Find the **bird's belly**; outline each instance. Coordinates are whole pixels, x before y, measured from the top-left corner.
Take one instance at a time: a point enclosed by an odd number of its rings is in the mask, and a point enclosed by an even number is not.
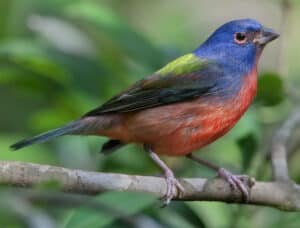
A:
[[[238,108],[234,102],[225,103],[223,102],[207,102],[200,99],[196,101],[167,105],[139,112],[137,114],[128,116],[126,123],[126,127],[128,134],[127,142],[133,142],[142,143],[150,145],[155,152],[159,154],[163,154],[171,156],[183,156],[212,142],[223,135],[231,129],[240,118],[244,111]]]

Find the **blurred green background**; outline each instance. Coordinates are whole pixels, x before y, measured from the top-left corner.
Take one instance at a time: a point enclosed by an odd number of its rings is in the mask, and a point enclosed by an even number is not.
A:
[[[0,140],[0,159],[33,162],[87,170],[147,175],[159,175],[159,170],[138,146],[130,145],[123,148],[117,153],[104,157],[98,153],[105,138],[93,137],[64,137],[42,145],[36,145],[15,153],[8,150],[9,145],[22,138],[30,136],[61,125],[80,116],[89,110],[97,106],[127,86],[151,73],[169,61],[196,48],[212,32],[220,25],[231,19],[252,17],[283,33],[280,40],[274,42],[267,47],[260,62],[260,80],[259,93],[255,103],[234,129],[219,141],[202,150],[202,157],[221,165],[237,173],[246,173],[255,177],[259,180],[271,180],[271,171],[267,154],[269,142],[273,132],[295,106],[294,97],[298,96],[300,85],[299,71],[300,47],[299,37],[300,1],[296,0],[290,2],[290,9],[282,8],[282,1],[272,0],[238,1],[194,0],[183,1],[175,0],[153,1],[123,0],[22,0],[0,0]],[[69,207],[62,204],[34,204],[15,194],[8,194],[4,187],[5,194],[0,192],[0,223],[2,227],[159,227],[258,227],[300,227],[300,216],[296,213],[288,213],[265,207],[230,205],[222,203],[206,202],[175,202],[161,210],[159,201],[151,196],[134,193],[105,193],[91,199],[103,206],[95,210],[82,207]],[[177,159],[165,158],[178,177],[214,177],[215,173],[182,158]],[[300,155],[296,146],[289,157],[291,175],[296,180],[300,181]],[[282,23],[286,18],[288,23]]]

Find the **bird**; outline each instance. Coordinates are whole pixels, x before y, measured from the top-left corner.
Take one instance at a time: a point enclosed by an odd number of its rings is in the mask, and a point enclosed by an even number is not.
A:
[[[278,38],[279,34],[273,30],[264,26],[255,19],[247,18],[229,21],[217,28],[201,45],[191,52],[175,59],[147,77],[138,81],[103,104],[85,114],[76,120],[71,121],[63,126],[28,139],[22,140],[10,146],[14,151],[33,144],[40,143],[65,135],[86,135],[106,136],[109,140],[102,146],[101,153],[110,154],[126,144],[133,143],[140,144],[153,161],[162,169],[166,183],[166,191],[163,197],[164,206],[169,204],[171,200],[184,192],[184,188],[176,178],[174,173],[160,157],[159,155],[186,157],[208,166],[218,171],[219,176],[225,179],[233,188],[237,188],[247,198],[249,194],[248,188],[242,180],[241,176],[235,175],[224,169],[196,157],[193,152],[213,142],[227,133],[238,121],[250,106],[257,92],[257,69],[259,59],[266,44]]]

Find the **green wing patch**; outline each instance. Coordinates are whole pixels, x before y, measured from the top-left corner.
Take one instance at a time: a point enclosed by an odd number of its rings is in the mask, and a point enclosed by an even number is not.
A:
[[[180,57],[169,63],[165,66],[156,72],[158,74],[162,76],[170,74],[179,75],[181,74],[193,72],[193,71],[200,70],[203,65],[205,65],[205,62],[208,62],[197,57],[193,54],[187,54]]]

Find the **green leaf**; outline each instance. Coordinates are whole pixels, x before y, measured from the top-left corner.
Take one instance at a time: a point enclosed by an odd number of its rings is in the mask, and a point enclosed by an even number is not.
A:
[[[169,227],[176,228],[183,228],[181,227],[189,228],[193,228],[194,226],[181,214],[171,210],[162,210],[158,215],[163,222],[165,224]]]
[[[147,194],[134,192],[108,192],[94,198],[93,200],[94,204],[96,202],[103,206],[103,210],[95,211],[95,210],[83,207],[75,210],[74,211],[63,227],[68,228],[79,228],[84,227],[95,228],[107,226],[119,218],[133,215],[141,211],[147,207],[153,204],[157,199],[153,196]]]
[[[0,70],[0,84],[4,84],[3,85],[7,84],[11,84],[11,83],[16,81],[21,75],[19,71],[18,70],[11,67],[6,66],[2,66]]]
[[[14,41],[5,42],[1,43],[0,48],[0,57],[6,59],[10,62],[16,64],[17,68],[21,69],[29,75],[33,74],[37,74],[60,84],[65,84],[70,80],[70,75],[66,72],[64,67],[59,64],[58,62],[53,59],[51,59],[47,52],[46,48],[36,42],[25,40],[12,40]]]
[[[249,134],[239,139],[237,143],[238,143],[238,147],[239,146],[242,153],[242,161],[243,165],[242,166],[244,170],[247,170],[251,164],[252,160],[253,159],[258,147],[258,142],[256,137],[252,134]]]
[[[234,211],[233,210],[235,206],[217,202],[188,202],[187,204],[189,205],[191,209],[197,213],[199,217],[203,219],[204,224],[208,227],[231,227],[232,224],[230,224],[231,219],[231,215],[232,215]]]
[[[157,216],[159,217],[163,224],[167,224],[171,227],[197,227],[201,228],[202,227],[206,227],[204,222],[202,218],[198,215],[197,211],[192,207],[190,207],[188,202],[175,202],[177,201],[173,202],[168,206],[168,210],[164,210],[158,211]]]
[[[266,106],[273,106],[279,104],[284,98],[284,87],[283,82],[280,77],[280,76],[275,73],[264,73],[259,77],[258,86],[258,90],[257,101],[261,103]]]
[[[95,26],[96,28],[91,35],[95,34],[95,32],[99,32],[102,36],[102,39],[104,34],[109,36],[109,40],[107,44],[111,45],[112,40],[114,48],[121,48],[126,54],[130,56],[137,61],[152,67],[156,69],[159,67],[164,59],[163,53],[144,37],[137,32],[126,23],[125,20],[118,16],[114,11],[109,8],[102,5],[86,1],[82,1],[73,4],[66,8],[66,13],[72,20],[80,21],[80,24],[91,25]]]

